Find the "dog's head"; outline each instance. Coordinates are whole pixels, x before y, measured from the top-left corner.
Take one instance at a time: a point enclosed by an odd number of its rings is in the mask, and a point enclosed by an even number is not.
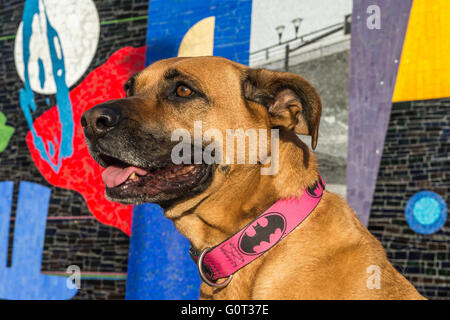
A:
[[[106,186],[106,194],[109,199],[128,204],[148,202],[157,203],[166,208],[206,193],[208,189],[225,181],[223,172],[227,172],[227,179],[242,179],[242,176],[229,174],[240,165],[227,165],[224,160],[220,163],[209,163],[195,159],[176,164],[173,160],[174,151],[181,142],[173,139],[174,133],[181,129],[190,134],[189,148],[193,152],[183,155],[184,160],[194,158],[195,151],[206,149],[207,141],[195,131],[195,124],[201,124],[200,134],[213,129],[226,136],[226,130],[246,129],[267,130],[274,128],[304,135],[310,135],[313,149],[317,143],[321,104],[318,94],[306,80],[295,74],[250,68],[219,57],[196,57],[192,58],[175,58],[158,61],[134,76],[125,84],[126,98],[110,101],[96,106],[85,112],[81,120],[90,153],[99,164],[106,168],[103,176]],[[258,163],[246,165],[246,168],[262,165]]]

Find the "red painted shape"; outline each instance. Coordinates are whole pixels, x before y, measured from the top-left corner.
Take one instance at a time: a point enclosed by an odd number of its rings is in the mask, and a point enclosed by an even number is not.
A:
[[[131,230],[132,206],[121,205],[107,200],[104,195],[105,187],[101,176],[103,169],[89,155],[80,121],[83,113],[88,109],[100,103],[113,99],[124,98],[123,85],[128,78],[145,67],[145,47],[137,48],[125,47],[112,54],[106,63],[92,71],[79,85],[70,92],[75,127],[72,157],[63,159],[61,167],[58,173],[54,172],[47,162],[41,159],[39,152],[34,146],[31,132],[27,133],[26,141],[32,157],[38,169],[48,182],[54,186],[77,191],[83,196],[91,213],[102,223],[116,227],[120,229],[129,235]],[[61,127],[57,107],[54,106],[39,117],[34,122],[35,130],[44,141],[47,146],[50,140],[55,147],[54,162],[59,152],[59,141],[61,134]]]

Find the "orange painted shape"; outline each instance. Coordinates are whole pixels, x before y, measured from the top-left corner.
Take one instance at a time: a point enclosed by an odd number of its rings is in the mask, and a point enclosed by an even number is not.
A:
[[[406,34],[395,87],[393,97],[393,102],[404,101],[432,99],[450,97],[450,0],[414,0],[410,15],[408,27]]]

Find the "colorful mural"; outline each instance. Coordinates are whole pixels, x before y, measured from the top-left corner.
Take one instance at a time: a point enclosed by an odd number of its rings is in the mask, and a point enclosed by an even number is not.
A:
[[[112,54],[106,63],[92,71],[80,84],[70,91],[69,98],[74,107],[72,117],[75,124],[73,139],[73,152],[72,156],[61,161],[59,169],[56,173],[51,164],[41,157],[40,150],[34,147],[34,136],[31,130],[26,139],[33,160],[39,170],[48,182],[56,186],[77,191],[82,194],[91,213],[101,222],[119,228],[129,235],[131,230],[131,217],[132,207],[122,205],[108,201],[104,195],[104,184],[101,178],[102,169],[92,158],[88,152],[82,128],[80,124],[81,115],[88,109],[97,104],[110,100],[124,97],[123,83],[135,73],[144,68],[145,47],[137,48],[126,47]],[[60,136],[63,130],[63,126],[59,120],[59,110],[55,105],[33,121],[33,128],[41,134],[41,139],[48,144],[53,141],[55,136]]]
[[[22,182],[19,189],[15,221],[14,240],[12,248],[12,262],[10,267],[6,267],[7,261],[9,227],[13,193],[13,182],[0,182],[0,189],[0,229],[1,238],[0,243],[0,299],[70,299],[78,292],[76,288],[68,288],[66,277],[44,275],[40,272],[48,205],[51,191],[47,188],[38,184]]]
[[[411,9],[408,22],[408,26],[404,40],[403,48],[398,73],[392,98],[393,102],[417,100],[421,100],[436,99],[446,97],[450,97],[450,75],[442,70],[449,70],[450,66],[450,61],[448,58],[448,50],[450,47],[450,41],[448,37],[450,30],[450,2],[443,0],[436,0],[431,6],[427,1],[421,0],[414,0]],[[425,39],[427,45],[422,45]]]
[[[150,63],[163,58],[177,56],[179,49],[184,37],[193,26],[205,18],[214,17],[213,55],[225,57],[237,62],[248,64],[249,58],[249,50],[252,0],[234,0],[230,1],[212,0],[201,1],[153,0],[150,4],[148,20],[147,47],[146,64]],[[199,28],[212,27],[212,20],[205,20]],[[204,35],[200,32],[197,36],[209,36],[207,31]]]
[[[14,132],[14,128],[6,124],[6,119],[5,115],[1,112],[0,113],[0,153],[4,151],[8,145],[10,139]]]
[[[10,3],[17,15],[14,33],[10,36],[0,38],[3,43],[0,50],[5,54],[5,84],[12,80],[17,91],[17,97],[10,91],[7,97],[0,95],[0,145],[2,153],[0,177],[2,192],[0,211],[1,238],[0,299],[63,299],[85,297],[124,297],[128,250],[128,240],[125,234],[130,234],[132,208],[107,201],[104,196],[104,185],[100,178],[101,168],[89,157],[80,123],[81,114],[89,108],[104,101],[124,96],[123,83],[136,72],[144,68],[146,25],[148,5],[129,0],[121,12],[129,15],[126,19],[111,11],[107,2],[86,0],[78,1],[28,0],[23,3]],[[121,37],[132,28],[138,31],[134,37]],[[18,191],[17,207],[14,203],[16,186]],[[117,232],[111,227],[104,227],[98,222],[122,230]],[[6,8],[2,3],[0,15],[4,15]],[[68,254],[67,259],[61,259],[61,252]],[[125,29],[117,33],[117,25]],[[79,289],[72,282],[82,284]],[[17,113],[21,108],[21,116]]]
[[[381,1],[354,1],[352,28],[352,57],[350,79],[349,150],[347,173],[348,199],[370,231],[381,241],[391,262],[409,279],[422,294],[430,298],[447,299],[450,295],[449,221],[448,217],[449,190],[450,110],[448,85],[448,55],[450,44],[447,36],[449,29],[447,16],[450,8],[449,1],[408,0],[391,2]],[[380,29],[367,29],[367,14],[366,10],[369,5],[378,5],[380,14]]]
[[[25,4],[22,27],[18,32],[22,31],[22,39],[17,38],[17,44],[22,40],[22,48],[24,71],[24,82],[25,88],[20,90],[20,104],[26,118],[32,134],[34,148],[38,150],[41,158],[48,162],[54,171],[58,172],[61,165],[61,160],[72,155],[73,143],[72,139],[74,127],[71,102],[68,96],[69,90],[66,81],[66,69],[64,57],[64,53],[59,35],[50,22],[46,9],[46,2],[37,0],[27,0]],[[60,117],[61,129],[61,135],[45,144],[35,129],[33,124],[32,113],[37,108],[34,102],[34,94],[31,88],[29,65],[32,52],[30,47],[31,37],[37,32],[45,28],[46,30],[46,38],[50,56],[53,79],[56,87],[56,99],[59,106],[58,111]],[[39,79],[39,84],[42,89],[45,86],[46,78],[46,72],[42,58],[38,56],[37,60]],[[39,23],[37,28],[33,29],[33,24],[37,19]],[[56,161],[50,160],[57,153]],[[54,149],[58,146],[57,150]]]
[[[295,72],[305,76],[319,90],[324,106],[317,156],[330,190],[346,197],[360,219],[383,244],[391,261],[428,298],[446,298],[450,296],[449,224],[448,220],[449,188],[449,129],[448,55],[450,51],[448,14],[450,4],[443,0],[435,0],[431,6],[426,0],[372,1],[353,1],[353,17],[351,0],[286,0],[280,1],[258,0],[149,0],[63,0],[3,0],[0,7],[0,39],[0,113],[0,299],[198,299],[200,280],[188,253],[189,243],[178,232],[157,205],[124,206],[105,199],[100,166],[89,156],[80,122],[82,112],[104,101],[124,97],[123,84],[131,76],[156,60],[177,56],[218,55],[250,66]],[[368,26],[369,12],[380,12],[380,28]],[[74,269],[81,280],[79,288],[72,283]],[[380,10],[368,11],[375,4]],[[337,31],[321,37],[332,29]]]
[[[145,56],[148,64],[153,60],[174,56],[216,54],[226,56],[242,63],[248,63],[251,10],[251,1],[197,2],[188,14],[177,1],[176,6],[163,1],[152,1],[147,17],[141,15],[102,22],[95,3],[89,0],[80,1],[26,0],[23,6],[22,18],[14,38],[14,65],[23,84],[19,96],[20,107],[29,130],[25,139],[32,161],[46,182],[54,187],[76,191],[83,196],[88,210],[99,222],[117,228],[130,235],[133,208],[108,201],[104,196],[104,186],[101,180],[101,169],[88,154],[80,122],[81,114],[90,107],[108,100],[124,97],[123,84],[126,80],[145,66]],[[129,270],[134,270],[129,277],[127,296],[131,298],[198,298],[199,279],[187,252],[188,243],[162,215],[161,211],[156,205],[135,207],[133,224],[136,230],[131,242]],[[102,42],[101,26],[110,26],[117,23],[134,21],[136,25],[143,20],[147,36],[147,47],[123,47],[108,53],[106,61],[94,68],[89,67],[98,50],[108,44]],[[144,241],[158,247],[160,232],[169,236],[164,250],[148,255],[145,265],[136,263],[141,260],[132,253],[138,252],[143,239],[138,225],[146,227],[154,236]],[[185,17],[170,26],[171,30],[147,26],[145,19],[159,26],[162,22],[160,13],[163,8],[170,16],[179,15]],[[173,52],[161,47],[157,37],[177,30],[176,37],[165,40],[174,48]],[[154,274],[153,281],[140,281],[142,265]],[[17,211],[14,225],[5,225],[5,236],[20,229]],[[6,146],[11,126],[3,126],[2,136]],[[235,31],[239,33],[234,41],[230,42],[230,34]],[[139,224],[139,219],[146,221],[151,216],[152,223]],[[33,263],[35,269],[42,263],[36,259]],[[75,222],[79,219],[75,216],[66,218]],[[47,276],[56,279],[61,272]],[[230,29],[233,24],[240,25],[237,29]],[[10,243],[4,242],[6,253]],[[14,296],[5,292],[5,299]],[[10,219],[5,210],[4,219]],[[42,251],[36,250],[36,258]],[[173,269],[173,275],[167,272]],[[12,188],[12,182],[7,185]]]
[[[201,56],[211,54],[226,57],[240,63],[247,64],[249,59],[251,8],[252,1],[215,1],[217,0],[181,2],[174,0],[153,0],[150,4],[148,21],[147,46],[147,65],[159,59],[176,56],[195,55]],[[161,209],[155,205],[148,204],[135,207],[133,213],[132,232],[131,236],[127,288],[127,299],[198,299],[200,282],[198,273],[188,253],[189,247],[189,241],[181,236],[170,221],[165,218]],[[170,19],[173,23],[167,24],[162,23]]]

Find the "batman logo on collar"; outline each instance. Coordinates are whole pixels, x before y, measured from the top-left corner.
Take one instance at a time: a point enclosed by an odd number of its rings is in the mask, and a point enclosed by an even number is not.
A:
[[[263,215],[247,226],[247,227],[242,234],[239,240],[239,248],[241,252],[247,255],[252,255],[259,254],[266,251],[275,245],[280,240],[284,233],[286,228],[286,219],[281,213],[275,212],[271,212]]]

